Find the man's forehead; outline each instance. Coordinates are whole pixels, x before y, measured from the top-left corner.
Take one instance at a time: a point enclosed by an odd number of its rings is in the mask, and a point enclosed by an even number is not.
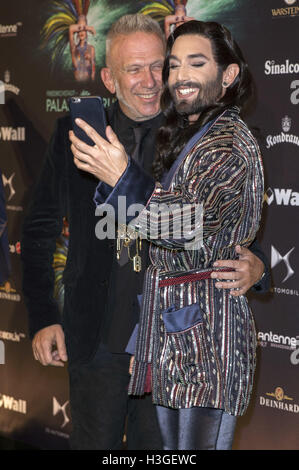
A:
[[[129,47],[130,53],[147,52],[153,52],[159,48],[164,51],[164,44],[161,38],[154,33],[139,31],[126,34],[120,34],[114,37],[111,42],[111,50],[121,49],[121,54],[125,54]]]

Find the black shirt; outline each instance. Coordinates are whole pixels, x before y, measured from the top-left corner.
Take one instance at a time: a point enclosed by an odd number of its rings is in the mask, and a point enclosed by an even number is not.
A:
[[[130,259],[122,266],[117,259],[116,252],[116,242],[112,239],[113,251],[114,251],[111,271],[108,289],[109,289],[102,335],[103,340],[107,345],[110,351],[116,353],[124,353],[131,334],[139,318],[139,308],[137,299],[137,295],[142,293],[143,280],[145,270],[148,265],[148,253],[149,245],[146,240],[142,240],[141,259],[142,257],[142,269],[139,273],[134,271],[132,262]],[[155,144],[157,132],[162,123],[163,118],[162,113],[150,120],[138,122],[127,117],[120,109],[118,101],[108,111],[108,120],[112,128],[125,148],[128,155],[134,158],[147,172],[152,173],[152,166],[155,153]],[[134,128],[141,128],[143,135],[141,142],[140,150],[136,156],[136,145]],[[134,256],[137,250],[134,242],[130,248],[131,256]],[[122,249],[122,257],[127,254],[127,250],[124,246]]]

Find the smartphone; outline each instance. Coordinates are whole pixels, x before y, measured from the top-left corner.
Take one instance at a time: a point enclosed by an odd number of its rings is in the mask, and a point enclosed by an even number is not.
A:
[[[103,102],[101,97],[95,96],[88,96],[84,97],[71,97],[69,100],[69,107],[71,115],[72,125],[74,134],[81,140],[93,147],[94,143],[80,127],[76,124],[75,119],[80,118],[84,120],[88,124],[95,129],[97,133],[106,139],[106,135],[105,132],[107,124],[105,112]]]

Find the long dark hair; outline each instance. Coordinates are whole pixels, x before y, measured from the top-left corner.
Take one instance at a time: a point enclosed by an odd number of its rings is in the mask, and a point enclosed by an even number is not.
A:
[[[167,168],[168,170],[182,149],[199,128],[218,115],[227,108],[233,105],[237,105],[243,113],[254,93],[254,86],[251,74],[247,64],[239,47],[232,37],[230,32],[223,26],[215,22],[205,22],[193,20],[187,22],[175,29],[173,33],[168,37],[166,55],[162,75],[164,85],[164,89],[161,98],[161,109],[166,118],[165,124],[160,130],[157,137],[157,152],[153,167],[155,177],[158,181]],[[226,90],[226,92],[222,98],[211,106],[205,108],[201,113],[197,121],[190,125],[187,118],[177,113],[167,84],[169,73],[169,57],[174,43],[177,38],[183,35],[200,35],[210,40],[214,59],[220,71],[224,71],[230,64],[235,63],[239,65],[240,71],[233,83]]]

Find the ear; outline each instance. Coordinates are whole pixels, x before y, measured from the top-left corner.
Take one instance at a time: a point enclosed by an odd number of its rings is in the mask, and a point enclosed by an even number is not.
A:
[[[113,76],[111,71],[110,68],[106,67],[103,67],[100,72],[101,78],[105,86],[109,91],[112,94],[114,94],[116,90],[115,89],[115,85]]]
[[[239,65],[233,63],[232,65],[231,63],[223,73],[223,79],[222,84],[224,88],[228,88],[234,81],[238,75],[240,71]]]

